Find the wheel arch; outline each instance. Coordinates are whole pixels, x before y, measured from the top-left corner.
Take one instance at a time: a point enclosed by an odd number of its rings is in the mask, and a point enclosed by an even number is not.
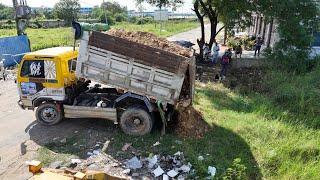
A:
[[[154,111],[154,107],[148,98],[145,96],[138,95],[130,92],[128,92],[124,94],[117,98],[114,102],[114,103],[113,107],[116,108],[123,102],[124,102],[130,99],[134,99],[141,103],[142,104],[144,104],[147,109],[150,113]],[[133,107],[131,106],[135,103],[131,104],[132,105],[127,107]],[[139,104],[138,102],[137,104]]]

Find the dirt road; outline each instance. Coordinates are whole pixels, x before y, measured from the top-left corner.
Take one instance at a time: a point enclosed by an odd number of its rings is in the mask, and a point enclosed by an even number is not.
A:
[[[29,139],[29,137],[25,130],[28,125],[33,122],[34,118],[32,111],[25,111],[21,110],[17,104],[18,97],[16,85],[12,79],[8,81],[0,81],[0,155],[1,159],[0,164],[0,179],[6,178],[13,179],[18,178],[16,179],[23,178],[19,175],[25,176],[22,174],[18,174],[19,170],[23,164],[20,163],[24,160],[20,158],[22,158],[22,154],[26,154],[24,148],[24,142]],[[12,172],[16,172],[18,176],[12,177],[14,176],[8,175]],[[9,168],[10,169],[7,173],[6,170]]]

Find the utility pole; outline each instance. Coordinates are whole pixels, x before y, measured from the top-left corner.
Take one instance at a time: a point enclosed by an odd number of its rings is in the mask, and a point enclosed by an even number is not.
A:
[[[104,8],[105,18],[105,23],[108,24],[107,15],[107,6],[105,4],[105,0],[103,0],[102,7]]]
[[[12,0],[13,4],[13,6],[15,14],[16,27],[17,31],[17,35],[23,35],[26,33],[24,32],[27,26],[28,22],[29,18],[30,20],[31,8],[27,6],[27,4],[26,0],[20,0],[20,4],[16,1],[18,0]]]

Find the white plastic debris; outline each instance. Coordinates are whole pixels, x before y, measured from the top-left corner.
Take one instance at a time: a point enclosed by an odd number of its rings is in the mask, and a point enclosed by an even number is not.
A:
[[[208,166],[208,174],[212,177],[214,177],[216,173],[216,168],[211,166]]]
[[[71,163],[74,164],[80,164],[81,162],[81,160],[79,159],[71,159]]]
[[[174,170],[169,170],[171,171],[167,172],[168,176],[171,176],[169,177],[173,178],[178,175],[178,174],[179,173]]]
[[[99,155],[100,154],[100,150],[94,150],[93,153],[95,155]]]
[[[176,140],[175,143],[181,145],[182,143],[182,141],[178,140]]]
[[[198,156],[198,160],[201,161],[205,160],[204,159],[204,157],[202,156]]]
[[[126,169],[122,171],[124,174],[128,174],[132,171],[130,169]]]
[[[165,174],[164,173],[162,180],[169,180],[169,176]]]
[[[154,167],[157,163],[157,155],[155,155],[151,158],[147,158],[148,164],[148,168],[150,169]]]
[[[127,151],[128,149],[132,144],[133,143],[124,143],[126,144],[122,147],[122,151]]]
[[[191,170],[191,166],[188,165],[190,164],[186,165],[182,165],[179,169],[186,173],[187,173]]]
[[[152,145],[154,146],[154,147],[159,145],[162,144],[158,141]]]
[[[142,164],[140,160],[136,157],[136,156],[132,158],[125,163],[127,167],[127,168],[134,169],[138,169],[142,167]]]
[[[179,151],[175,153],[174,156],[181,156],[183,153]]]
[[[91,152],[87,152],[88,157],[89,156],[92,156],[94,154]]]
[[[155,177],[159,177],[160,176],[165,172],[163,170],[159,165],[158,168],[156,168],[153,172],[155,176]]]

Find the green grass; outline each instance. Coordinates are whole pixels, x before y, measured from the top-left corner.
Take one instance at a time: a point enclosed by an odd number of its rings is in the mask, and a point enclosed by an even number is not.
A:
[[[31,43],[31,47],[33,51],[46,48],[60,46],[73,46],[73,39],[72,32],[71,28],[66,27],[67,28],[38,29],[34,29],[28,28],[26,31]],[[119,28],[124,29],[128,31],[145,31],[154,33],[159,36],[166,37],[195,28],[200,25],[195,21],[170,21],[163,24],[163,32],[159,30],[160,26],[158,23],[156,28],[154,24],[148,24],[140,25],[128,23],[119,23],[111,28]],[[0,37],[15,36],[16,34],[16,29],[0,29]]]
[[[164,37],[168,37],[178,33],[190,30],[195,28],[199,26],[199,23],[196,21],[167,21],[169,22],[164,22],[162,26],[162,31],[160,31],[160,25],[159,23],[155,24],[156,23],[151,23],[140,25],[128,23],[124,22],[125,23],[119,23],[112,27],[117,28],[124,29],[128,31],[142,31],[151,32],[157,35],[158,36]]]
[[[71,28],[62,28],[42,29],[35,29],[27,28],[26,32],[30,40],[31,46],[31,47],[33,51],[46,48],[60,46],[69,46],[73,45],[73,39],[72,32]],[[16,30],[14,29],[0,29],[0,37],[15,36],[16,34]]]
[[[182,139],[173,134],[161,136],[159,131],[142,137],[134,137],[125,135],[118,129],[104,131],[104,126],[98,126],[101,130],[97,130],[89,137],[86,129],[73,137],[67,135],[67,145],[62,145],[58,142],[49,142],[41,151],[40,160],[44,160],[48,164],[57,158],[68,157],[65,155],[74,155],[85,158],[84,154],[99,141],[109,139],[111,141],[106,153],[121,161],[134,156],[131,152],[146,157],[152,154],[173,154],[178,151],[184,152],[186,158],[193,166],[196,171],[195,175],[203,179],[208,176],[207,171],[208,166],[213,166],[217,168],[216,179],[221,179],[227,175],[238,176],[244,172],[244,177],[239,179],[318,179],[320,166],[320,131],[317,127],[319,114],[318,107],[320,102],[318,97],[319,81],[319,70],[303,75],[297,76],[274,71],[267,72],[269,90],[262,93],[250,91],[245,91],[245,87],[239,87],[234,90],[230,90],[220,83],[212,84],[197,84],[196,92],[195,107],[204,113],[205,120],[213,129],[201,139]],[[87,142],[91,144],[86,146],[87,149],[77,149],[71,145],[75,142]],[[133,148],[126,152],[120,150],[125,143],[132,143]],[[284,95],[292,98],[288,98],[282,101],[277,100]],[[308,114],[312,105],[315,109],[314,114]],[[198,161],[199,154],[205,157],[204,161]],[[162,144],[153,148],[153,144],[158,141]],[[113,125],[103,121],[108,128]],[[48,149],[55,152],[48,156]],[[176,143],[176,140],[180,140],[182,144]],[[290,87],[290,91],[285,90]],[[306,93],[310,95],[300,95]]]

